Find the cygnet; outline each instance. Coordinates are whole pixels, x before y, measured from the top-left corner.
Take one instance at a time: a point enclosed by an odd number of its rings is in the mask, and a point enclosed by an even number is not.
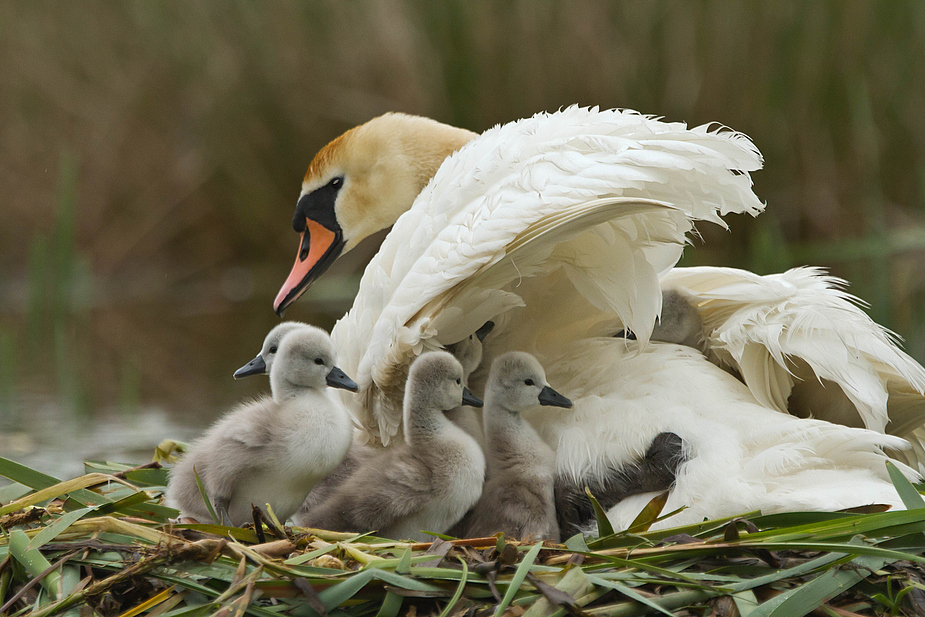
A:
[[[475,440],[447,418],[445,412],[464,404],[479,407],[483,404],[462,385],[463,371],[459,362],[449,353],[438,351],[423,354],[412,364],[406,384],[403,409],[404,443],[390,447],[367,460],[335,492],[331,497],[304,517],[305,526],[339,531],[376,532],[381,536],[398,539],[426,540],[430,538],[421,531],[443,532],[460,520],[476,502],[481,494],[485,471],[484,455]]]
[[[678,344],[698,349],[705,353],[705,344],[702,319],[698,311],[683,293],[677,290],[670,289],[663,291],[662,308],[661,314],[654,326],[650,340]],[[619,330],[614,337],[622,337],[632,340],[636,339],[635,334],[626,330]]]
[[[555,454],[520,413],[538,405],[572,408],[572,402],[548,386],[543,368],[532,355],[522,352],[508,352],[493,361],[486,386],[483,417],[487,446],[486,454],[488,469],[486,481],[481,498],[457,529],[462,537],[480,537],[500,532],[519,539],[542,539],[558,541],[559,535],[554,496]]]
[[[357,384],[334,365],[334,353],[328,334],[320,329],[305,325],[282,336],[270,372],[272,396],[240,405],[215,423],[173,470],[166,496],[166,503],[181,510],[181,518],[191,517],[201,522],[211,520],[193,474],[198,474],[222,524],[240,525],[252,519],[252,504],[261,507],[269,503],[280,520],[285,521],[295,512],[313,486],[332,472],[342,460],[351,444],[352,424],[348,413],[339,399],[328,387],[357,391]]]
[[[461,341],[447,346],[447,350],[459,361],[463,369],[463,384],[468,387],[469,378],[480,365],[483,357],[483,342],[495,325],[493,321],[488,321],[475,332]],[[474,438],[484,448],[485,442],[482,430],[482,422],[481,413],[469,406],[461,406],[446,413],[447,417]]]

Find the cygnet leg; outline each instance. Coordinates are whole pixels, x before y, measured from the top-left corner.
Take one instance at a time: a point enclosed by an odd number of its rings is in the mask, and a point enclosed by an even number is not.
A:
[[[586,486],[606,511],[627,497],[647,492],[668,490],[674,482],[678,468],[685,460],[683,453],[683,443],[680,437],[674,433],[666,432],[656,436],[643,459],[619,468],[608,468],[602,475],[580,478],[577,482],[570,478],[558,476],[555,485],[555,498],[557,517],[562,538],[568,538],[590,525],[595,519],[593,507],[584,490]]]

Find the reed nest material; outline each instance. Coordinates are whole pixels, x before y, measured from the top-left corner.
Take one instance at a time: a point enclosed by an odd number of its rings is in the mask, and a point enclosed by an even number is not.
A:
[[[211,524],[177,525],[169,521],[177,512],[160,504],[168,474],[157,462],[136,467],[108,462],[87,462],[87,475],[64,482],[5,459],[0,459],[0,474],[13,482],[0,488],[0,615],[190,616],[195,615],[344,615],[641,615],[645,614],[742,616],[857,615],[925,615],[925,504],[917,488],[895,473],[893,479],[909,510],[890,512],[876,506],[853,512],[762,515],[756,512],[667,530],[648,531],[658,509],[644,514],[630,531],[614,533],[603,518],[599,521],[600,537],[573,537],[561,545],[496,537],[456,539],[438,535],[429,543],[409,543],[374,536],[290,527],[232,528]]]

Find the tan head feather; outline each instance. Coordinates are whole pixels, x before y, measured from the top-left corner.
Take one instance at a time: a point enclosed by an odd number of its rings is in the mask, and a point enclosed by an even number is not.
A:
[[[337,198],[336,218],[343,231],[346,252],[367,236],[392,225],[402,213],[408,210],[416,197],[433,176],[446,157],[477,135],[472,132],[443,124],[427,118],[398,113],[388,113],[347,131],[320,150],[309,165],[302,187],[303,195],[323,186],[339,175],[344,177],[344,185]]]

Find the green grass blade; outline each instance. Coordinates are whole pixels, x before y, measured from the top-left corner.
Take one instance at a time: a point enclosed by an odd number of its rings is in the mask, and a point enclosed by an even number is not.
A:
[[[409,545],[402,554],[399,562],[396,568],[396,572],[400,574],[410,574],[411,570],[411,549]]]
[[[596,585],[602,587],[615,590],[627,597],[651,608],[670,617],[674,615],[658,604],[636,592],[631,588],[616,581],[610,581],[587,573],[588,578]]]
[[[753,591],[749,590],[746,590],[738,593],[731,594],[731,596],[739,613],[740,617],[751,617],[754,611],[759,605],[758,601]]]
[[[572,552],[581,552],[586,553],[590,551],[583,534],[579,533],[565,541],[564,545]]]
[[[30,487],[38,491],[64,483],[60,480],[32,469],[8,459],[0,457],[0,475],[16,482]],[[60,493],[68,492],[71,497],[82,506],[104,503],[108,503],[110,500],[99,494],[84,488],[71,489]],[[80,485],[80,479],[76,478],[65,482]],[[11,511],[8,506],[0,509],[0,515]]]
[[[462,566],[462,573],[459,585],[447,605],[440,614],[439,617],[448,617],[451,613],[453,609],[459,601],[463,593],[468,577],[468,566],[465,560],[458,557],[458,559]]]
[[[223,525],[223,521],[218,518],[199,475],[194,466],[193,469],[194,477],[201,496],[207,508],[209,514],[214,524],[219,526]]]
[[[887,461],[886,466],[892,482],[900,496],[906,508],[910,510],[925,508],[925,500],[915,487],[901,472],[896,466]]]
[[[258,542],[256,532],[252,529],[246,529],[235,527],[230,527],[221,525],[196,523],[194,524],[184,524],[175,526],[176,529],[191,529],[225,537],[230,536],[239,541],[254,544]]]
[[[7,503],[18,499],[24,496],[33,490],[29,487],[17,482],[15,482],[0,488],[0,504]]]
[[[396,617],[400,611],[403,601],[402,596],[392,592],[387,592],[381,604],[380,609],[376,615],[376,617]]]
[[[51,563],[35,548],[29,548],[29,537],[21,529],[13,529],[10,534],[9,540],[10,556],[18,562],[30,576],[37,577],[51,567]],[[41,586],[45,588],[53,599],[56,599],[59,589],[60,574],[55,571],[47,574],[40,582]]]
[[[647,531],[653,524],[659,520],[659,516],[668,500],[669,492],[665,491],[651,499],[635,518],[627,529],[635,533]]]
[[[93,507],[89,507],[76,510],[66,513],[42,530],[32,538],[29,544],[29,549],[38,549],[48,542],[52,540],[78,520],[88,513],[93,511]]]
[[[880,569],[887,561],[879,558],[862,557],[853,561],[858,567],[852,570],[838,569],[829,570],[807,583],[784,593],[761,605],[751,612],[751,617],[801,617],[816,609],[828,600],[849,589],[862,580],[872,571]]]
[[[585,493],[591,502],[595,514],[598,530],[598,537],[602,538],[613,535],[615,533],[611,523],[607,517],[606,512],[590,491],[588,487],[585,487]]]
[[[373,579],[375,571],[371,569],[362,571],[333,586],[318,593],[319,597],[328,611],[342,604],[351,598]]]
[[[331,544],[327,546],[289,559],[283,562],[287,565],[292,566],[299,566],[320,556],[333,551],[338,548],[336,544]]]
[[[542,546],[542,542],[537,542],[528,552],[518,567],[510,582],[507,590],[495,613],[495,617],[499,617],[510,604],[521,585],[534,562]]]

